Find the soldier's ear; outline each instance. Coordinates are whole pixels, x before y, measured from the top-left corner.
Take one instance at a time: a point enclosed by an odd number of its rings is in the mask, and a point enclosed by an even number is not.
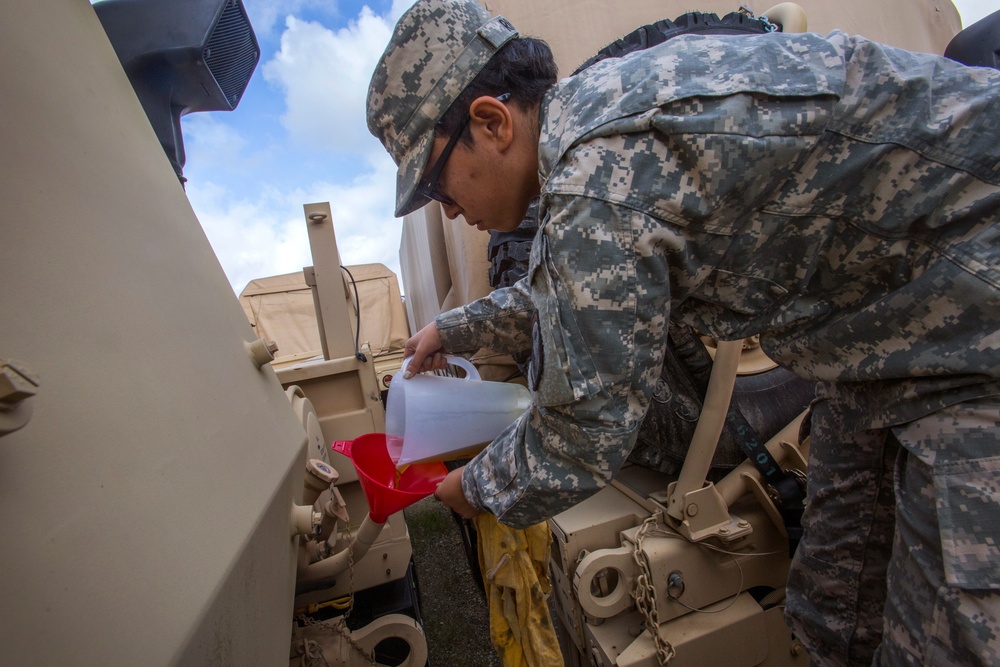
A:
[[[514,136],[514,126],[513,119],[510,109],[502,101],[490,96],[482,96],[473,101],[470,107],[470,124],[476,141],[482,140],[496,144],[496,148],[501,151],[505,151],[510,145]]]

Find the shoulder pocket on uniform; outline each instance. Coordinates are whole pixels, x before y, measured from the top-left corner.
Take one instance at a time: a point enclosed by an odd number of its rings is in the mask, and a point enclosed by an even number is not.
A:
[[[546,407],[567,404],[594,396],[603,389],[595,366],[568,301],[568,293],[551,261],[545,234],[539,234],[533,243],[530,282],[537,315],[533,323],[531,361],[529,365],[529,380],[537,402]]]

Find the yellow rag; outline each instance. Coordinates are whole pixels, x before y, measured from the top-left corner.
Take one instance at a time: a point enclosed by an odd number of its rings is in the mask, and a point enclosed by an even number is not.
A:
[[[506,667],[561,667],[564,663],[550,615],[546,598],[551,589],[547,571],[551,538],[547,523],[543,522],[524,530],[515,529],[499,523],[493,514],[481,513],[475,517],[474,522],[478,537],[479,557],[490,612],[491,640]]]

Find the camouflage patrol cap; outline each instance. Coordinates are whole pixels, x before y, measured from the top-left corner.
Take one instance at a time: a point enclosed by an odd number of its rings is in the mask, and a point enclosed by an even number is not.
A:
[[[398,166],[397,175],[395,216],[400,217],[425,205],[430,200],[414,193],[432,150],[435,126],[449,107],[503,45],[518,35],[515,29],[502,17],[493,17],[474,0],[418,0],[397,22],[393,35],[374,72],[367,97],[367,120],[369,129],[383,144]]]

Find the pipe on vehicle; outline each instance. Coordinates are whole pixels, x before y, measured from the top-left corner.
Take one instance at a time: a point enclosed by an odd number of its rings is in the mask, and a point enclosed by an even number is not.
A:
[[[358,563],[365,555],[381,533],[384,524],[375,522],[370,515],[366,515],[348,547],[329,557],[308,566],[298,573],[296,586],[297,594],[310,590],[326,586],[330,580],[346,570],[353,563]]]

